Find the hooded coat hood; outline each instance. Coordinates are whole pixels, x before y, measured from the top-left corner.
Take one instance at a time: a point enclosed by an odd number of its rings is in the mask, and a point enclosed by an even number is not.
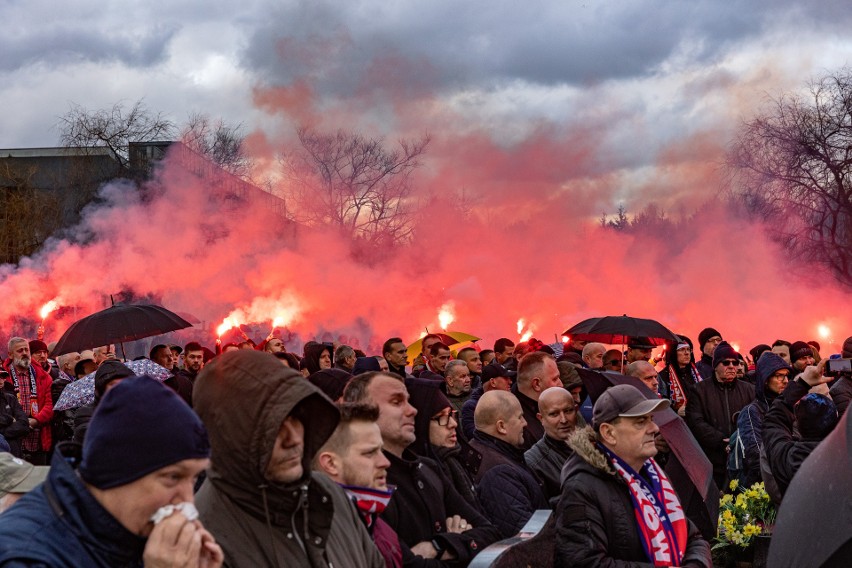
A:
[[[410,395],[410,404],[418,411],[415,417],[415,441],[409,448],[420,456],[434,457],[430,447],[429,425],[433,416],[448,407],[452,407],[450,402],[439,386],[432,381],[417,379],[408,379],[405,384]]]
[[[303,361],[304,367],[308,370],[309,374],[313,374],[321,370],[319,361],[323,351],[329,351],[331,366],[334,367],[333,352],[333,348],[328,345],[314,342],[308,342],[304,348],[304,357]]]
[[[785,362],[780,356],[770,351],[766,351],[760,357],[756,365],[755,390],[755,398],[762,403],[765,409],[777,395],[768,395],[765,390],[765,386],[774,373],[782,369],[786,369],[792,374],[792,367]]]
[[[303,484],[310,476],[312,459],[339,423],[339,412],[332,402],[317,388],[296,371],[283,366],[273,355],[251,350],[240,350],[223,354],[203,368],[195,384],[193,395],[195,409],[207,427],[212,450],[209,477],[215,487],[257,515],[264,515],[262,490],[266,491],[270,506],[274,511],[276,501],[292,494],[285,487],[269,482],[265,477],[265,470],[269,461],[282,423],[289,416],[293,415],[299,418],[304,426],[303,477],[292,486]]]

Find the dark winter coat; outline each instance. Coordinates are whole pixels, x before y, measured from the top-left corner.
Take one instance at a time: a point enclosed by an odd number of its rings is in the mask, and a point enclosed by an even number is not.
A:
[[[562,494],[556,511],[557,523],[556,551],[554,566],[568,568],[642,568],[652,566],[645,553],[639,534],[631,497],[625,481],[615,473],[606,457],[595,447],[593,430],[589,427],[574,433],[568,442],[575,452],[565,465]],[[688,520],[688,543],[682,566],[696,568],[708,568],[712,567],[710,547],[693,523]]]
[[[9,568],[26,566],[59,568],[63,567],[76,568],[141,567],[146,539],[133,534],[98,503],[69,464],[68,459],[80,460],[81,448],[78,444],[67,443],[58,445],[53,457],[47,481],[24,496],[3,515],[0,524],[0,566]]]
[[[36,401],[38,405],[38,411],[33,417],[39,422],[41,444],[43,451],[49,451],[52,444],[52,434],[50,424],[53,417],[53,401],[51,391],[52,380],[49,374],[39,365],[32,363],[30,367],[34,370],[37,391]],[[7,358],[4,364],[4,368],[11,374],[12,360]],[[29,412],[25,405],[30,401],[21,401],[21,405],[25,412],[29,416]],[[5,380],[14,388],[13,378],[10,376]],[[29,380],[28,376],[23,380]]]
[[[163,383],[177,393],[191,408],[192,406],[192,398],[193,382],[186,373],[179,372],[166,379]]]
[[[712,357],[702,353],[701,359],[695,364],[696,368],[704,379],[706,381],[714,377],[715,373],[714,368],[712,362]]]
[[[73,411],[55,411],[51,422],[52,432],[52,441],[54,445],[64,441],[71,441],[73,434]],[[53,379],[51,387],[51,395],[53,402],[58,401],[63,391],[72,381],[63,374],[60,378]]]
[[[836,406],[839,416],[842,417],[852,399],[852,380],[848,377],[840,377],[830,389],[830,395]]]
[[[533,471],[543,488],[546,497],[552,504],[554,498],[558,499],[561,494],[561,472],[564,464],[574,452],[566,442],[546,435],[530,449],[525,452],[524,458],[528,467]]]
[[[446,566],[444,562],[434,559],[426,559],[412,554],[409,548],[421,542],[435,540],[456,555],[458,565],[466,566],[476,554],[500,538],[498,530],[480,513],[461,497],[446,477],[437,463],[430,459],[417,456],[407,449],[401,458],[385,451],[391,464],[387,471],[387,484],[395,485],[396,489],[382,517],[397,533],[403,548],[403,558],[405,566],[430,567]],[[458,515],[474,527],[460,534],[446,532],[446,518]]]
[[[461,425],[462,432],[467,440],[471,440],[475,432],[474,413],[479,400],[484,393],[484,389],[481,387],[473,390],[470,397],[464,404],[460,413]]]
[[[523,451],[505,442],[480,431],[476,431],[470,443],[471,447],[482,455],[482,460],[475,476],[478,498],[485,514],[500,531],[502,538],[508,538],[517,534],[532,516],[537,509],[549,509],[547,499],[541,486],[531,469],[525,464]]]
[[[537,417],[538,411],[538,402],[522,393],[518,389],[518,384],[516,381],[511,388],[511,392],[516,396],[520,403],[522,408],[524,417],[527,423],[524,429],[524,439],[523,450],[525,451],[529,449],[544,436],[544,430],[542,425]]]
[[[740,412],[737,423],[740,438],[745,454],[744,464],[745,476],[744,485],[748,487],[762,480],[760,469],[760,452],[763,447],[763,423],[765,414],[772,402],[778,396],[773,393],[766,391],[766,385],[772,375],[780,369],[791,369],[779,355],[769,352],[763,354],[758,365],[755,381],[755,399]]]
[[[224,551],[226,565],[230,567],[324,567],[328,566],[383,567],[384,562],[348,497],[340,487],[323,474],[311,473],[311,461],[339,422],[339,413],[329,399],[296,371],[283,366],[277,359],[253,350],[240,350],[221,354],[200,372],[194,387],[193,398],[196,410],[208,429],[212,453],[207,478],[196,496],[196,505],[205,528],[211,532]],[[291,415],[299,418],[304,427],[303,474],[299,480],[285,485],[268,481],[265,474],[282,422]]]
[[[27,416],[23,409],[18,402],[14,393],[9,391],[4,388],[0,392],[0,433],[6,440],[10,447],[10,453],[17,457],[21,457],[21,448],[20,439],[29,433],[30,430]]]
[[[797,439],[792,432],[795,420],[794,408],[796,403],[807,394],[810,388],[803,380],[799,379],[794,381],[790,381],[782,394],[771,405],[765,416],[763,430],[763,438],[771,471],[783,496],[794,476],[803,462],[820,443],[822,439]]]
[[[734,414],[740,411],[748,404],[754,400],[754,387],[744,381],[736,380],[729,383],[720,383],[714,375],[712,379],[703,381],[697,385],[694,395],[688,399],[686,411],[686,421],[696,439],[713,465],[714,475],[717,486],[723,487],[727,473],[727,444],[724,440],[729,438],[735,429]]]
[[[95,406],[94,403],[82,406],[76,409],[73,420],[73,435],[72,440],[77,443],[82,444],[84,441],[87,430],[95,410]]]
[[[464,463],[462,453],[462,447],[458,444],[452,448],[448,448],[432,446],[432,451],[438,464],[440,465],[446,476],[452,483],[455,488],[468,504],[482,512],[482,508],[476,493],[476,488],[473,479]]]

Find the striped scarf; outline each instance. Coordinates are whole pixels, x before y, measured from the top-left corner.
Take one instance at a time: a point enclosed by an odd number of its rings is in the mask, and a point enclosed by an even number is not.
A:
[[[381,514],[385,509],[391,498],[395,487],[388,485],[388,490],[384,490],[357,486],[340,485],[353,501],[362,517],[365,521],[367,527],[371,528],[374,522],[376,516]]]
[[[686,390],[683,386],[674,365],[669,365],[668,367],[670,382],[672,406],[679,408],[687,403],[687,397]],[[703,379],[694,364],[690,363],[689,369],[694,384],[700,383]]]
[[[642,475],[636,472],[623,460],[601,444],[596,445],[609,460],[617,473],[627,484],[633,502],[635,517],[641,542],[648,558],[655,566],[681,566],[687,547],[688,529],[687,522],[678,498],[666,475],[653,459],[648,459],[641,468]]]

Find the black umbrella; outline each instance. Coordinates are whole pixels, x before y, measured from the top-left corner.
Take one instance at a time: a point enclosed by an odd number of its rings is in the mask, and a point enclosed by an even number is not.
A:
[[[713,481],[712,472],[712,465],[684,421],[676,412],[670,408],[654,414],[654,421],[660,429],[661,435],[671,450],[665,469],[687,515],[697,526],[704,536],[709,541],[715,537],[718,522],[719,490]],[[636,387],[649,399],[659,398],[657,394],[651,390],[637,378],[613,372],[602,372],[579,368],[578,372],[593,403],[609,387],[619,384],[630,384]]]
[[[81,319],[72,324],[57,343],[52,352],[52,356],[145,338],[189,327],[191,324],[171,311],[156,305],[137,305],[117,304]]]
[[[852,477],[852,421],[849,417],[852,411],[848,410],[833,431],[812,453],[803,463],[787,489],[779,510],[772,536],[767,566],[804,568],[817,567],[847,567],[852,561]]]
[[[667,340],[675,342],[680,341],[679,337],[655,320],[630,317],[626,315],[620,316],[610,316],[590,318],[579,323],[566,330],[563,334],[577,340],[597,342],[613,345],[618,344],[627,344],[630,337],[641,337],[649,340],[651,345],[663,345]]]

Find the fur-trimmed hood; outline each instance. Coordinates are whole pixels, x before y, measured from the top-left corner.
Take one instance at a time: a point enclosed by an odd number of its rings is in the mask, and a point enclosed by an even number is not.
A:
[[[591,425],[584,428],[578,429],[568,438],[567,443],[574,451],[574,455],[586,463],[593,468],[603,473],[611,475],[615,475],[615,471],[607,458],[596,446],[596,435]],[[562,477],[564,478],[568,470],[567,463]],[[569,464],[575,459],[569,459]]]

